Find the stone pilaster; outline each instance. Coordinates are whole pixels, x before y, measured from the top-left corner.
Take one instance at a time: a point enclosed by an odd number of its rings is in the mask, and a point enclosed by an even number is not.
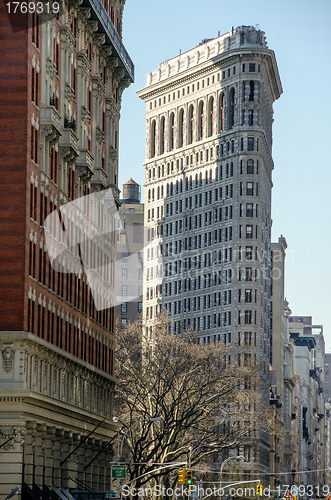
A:
[[[47,430],[45,446],[44,467],[44,481],[47,486],[51,486],[53,478],[52,479],[52,474],[54,463],[54,451],[56,431],[56,427],[47,427]]]
[[[35,452],[35,478],[34,482],[39,486],[42,487],[44,480],[45,467],[44,462],[45,455],[46,437],[47,426],[44,424],[38,424],[37,427],[36,443]]]
[[[37,429],[37,425],[36,421],[28,421],[26,425],[26,433],[24,447],[24,476],[23,478],[26,484],[31,487],[34,481],[34,456],[36,439]]]

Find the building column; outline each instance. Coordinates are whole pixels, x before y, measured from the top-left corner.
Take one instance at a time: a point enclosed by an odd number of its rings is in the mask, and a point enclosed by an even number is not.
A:
[[[23,480],[28,486],[32,487],[34,480],[34,459],[35,447],[37,430],[37,425],[36,421],[28,421],[26,425],[26,433],[24,447],[24,456],[23,461],[24,467]]]
[[[100,456],[98,456],[92,463],[92,479],[93,489],[98,490],[99,488],[99,481],[100,477],[99,462]],[[101,447],[101,440],[97,440],[96,439],[93,453],[92,458],[98,453]]]
[[[66,458],[71,452],[73,448],[73,433],[69,431],[65,431],[64,434],[64,440],[62,456],[62,460],[65,460]],[[72,455],[66,462],[64,462],[61,468],[61,485],[66,488],[70,487],[69,486],[70,468],[70,463],[72,459]]]
[[[46,442],[46,434],[47,428],[46,424],[37,424],[36,444],[35,451],[35,475],[34,482],[40,487],[42,487],[44,480],[44,472],[45,474],[44,465],[44,458]]]
[[[84,449],[85,447],[86,464],[87,464],[92,460],[94,451],[94,447],[95,439],[93,438],[89,438],[85,443]],[[85,474],[85,481],[87,486],[91,488],[92,488],[93,480],[92,471],[93,463],[86,469]]]
[[[56,427],[47,427],[46,441],[45,445],[44,468],[44,483],[48,486],[52,485],[53,476],[52,478],[53,473],[54,463],[54,450],[56,431]]]
[[[64,429],[56,429],[55,438],[53,458],[52,483],[57,487],[61,487],[61,472],[60,463],[63,458],[64,454],[62,450],[63,443],[64,437]]]

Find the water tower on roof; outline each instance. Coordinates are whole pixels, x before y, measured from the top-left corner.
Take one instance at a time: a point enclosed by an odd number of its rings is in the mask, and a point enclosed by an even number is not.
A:
[[[123,197],[121,200],[122,203],[126,203],[130,204],[135,203],[140,203],[141,193],[141,189],[139,184],[135,182],[131,177],[127,182],[123,184]]]

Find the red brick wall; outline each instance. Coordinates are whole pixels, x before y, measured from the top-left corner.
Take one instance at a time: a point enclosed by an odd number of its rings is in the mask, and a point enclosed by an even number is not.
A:
[[[26,234],[26,174],[27,152],[27,61],[28,30],[21,30],[14,33],[8,18],[4,1],[0,0],[0,151],[0,170],[1,176],[0,193],[0,310],[0,330],[24,330],[24,275],[26,256],[25,250]]]

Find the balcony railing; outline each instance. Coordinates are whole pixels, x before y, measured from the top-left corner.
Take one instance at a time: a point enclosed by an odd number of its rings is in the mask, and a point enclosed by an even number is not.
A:
[[[93,5],[94,10],[98,16],[101,23],[117,52],[132,81],[134,81],[134,65],[121,40],[107,13],[100,0],[90,0],[92,7]]]

